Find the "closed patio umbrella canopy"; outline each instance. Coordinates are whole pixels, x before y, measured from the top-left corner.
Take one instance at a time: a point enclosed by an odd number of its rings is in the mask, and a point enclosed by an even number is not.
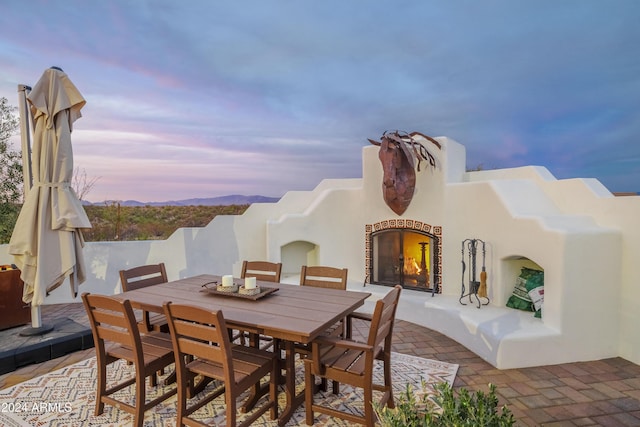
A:
[[[46,295],[64,282],[65,278],[70,277],[73,296],[77,295],[78,287],[85,279],[85,269],[82,251],[84,243],[80,229],[92,227],[77,196],[71,186],[74,168],[71,139],[72,125],[81,115],[80,110],[87,103],[65,73],[58,69],[47,69],[28,96],[34,124],[32,158],[33,186],[28,192],[10,241],[9,251],[14,257],[24,283],[23,301],[37,307],[42,304]],[[30,184],[25,182],[25,189]]]

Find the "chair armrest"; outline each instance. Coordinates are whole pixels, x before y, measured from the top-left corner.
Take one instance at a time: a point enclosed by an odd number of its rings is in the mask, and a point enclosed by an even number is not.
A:
[[[367,321],[371,321],[372,319],[372,314],[368,313],[358,312],[354,312],[348,315],[348,317],[352,319],[354,319],[353,318]]]
[[[362,343],[357,341],[345,340],[338,337],[326,336],[320,336],[312,341],[312,344],[314,347],[324,345],[329,345],[337,347],[342,348],[365,351],[370,351],[374,348],[372,346],[365,343]]]
[[[347,316],[346,320],[346,324],[344,327],[345,337],[348,339],[352,338],[353,323],[353,319],[357,319],[370,322],[372,321],[372,314],[360,312],[353,312]]]

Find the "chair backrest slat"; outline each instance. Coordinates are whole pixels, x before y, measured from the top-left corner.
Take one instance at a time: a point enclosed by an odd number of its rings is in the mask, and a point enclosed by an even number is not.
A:
[[[174,316],[174,323],[175,329],[177,333],[197,340],[215,342],[217,345],[219,335],[218,332],[214,326],[201,323],[198,321],[186,321]]]
[[[191,338],[180,337],[178,340],[179,349],[182,354],[193,356],[197,358],[204,359],[221,364],[226,362],[224,353],[220,347],[208,342],[197,341]]]
[[[300,286],[307,286],[337,289],[346,290],[348,270],[345,268],[341,269],[333,267],[323,266],[301,266],[300,282]]]
[[[248,261],[244,260],[241,273],[241,278],[254,277],[259,281],[280,282],[281,277],[282,263],[276,263],[264,261]]]
[[[128,291],[168,282],[166,270],[164,263],[157,264],[144,265],[125,270],[121,270],[120,275],[121,283],[123,291]]]
[[[119,344],[124,346],[133,347],[135,344],[133,339],[130,333],[126,330],[115,329],[115,328],[98,325],[97,328],[99,337],[107,341],[111,341]]]
[[[126,318],[120,313],[115,312],[111,310],[108,311],[96,308],[93,313],[94,318],[97,323],[106,323],[115,327],[127,328],[128,322]]]

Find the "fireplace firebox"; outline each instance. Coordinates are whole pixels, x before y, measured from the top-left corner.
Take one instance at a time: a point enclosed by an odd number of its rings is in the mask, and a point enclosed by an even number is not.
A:
[[[407,220],[405,221],[391,221],[380,223],[368,228],[367,239],[367,278],[369,283],[390,286],[399,284],[405,288],[435,293],[439,292],[440,278],[440,268],[441,232],[438,236],[432,231],[441,231],[440,227],[432,227],[421,222]]]

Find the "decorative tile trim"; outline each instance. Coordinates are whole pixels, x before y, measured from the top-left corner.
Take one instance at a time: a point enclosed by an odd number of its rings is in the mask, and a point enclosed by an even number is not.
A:
[[[434,273],[433,271],[434,282],[438,287],[438,292],[442,293],[442,233],[443,235],[442,226],[436,226],[420,221],[409,219],[393,219],[389,220],[385,220],[372,224],[365,224],[365,283],[371,283],[370,271],[372,266],[372,253],[373,249],[371,235],[377,232],[388,229],[409,230],[414,230],[425,233],[437,241],[437,254],[434,258]]]

